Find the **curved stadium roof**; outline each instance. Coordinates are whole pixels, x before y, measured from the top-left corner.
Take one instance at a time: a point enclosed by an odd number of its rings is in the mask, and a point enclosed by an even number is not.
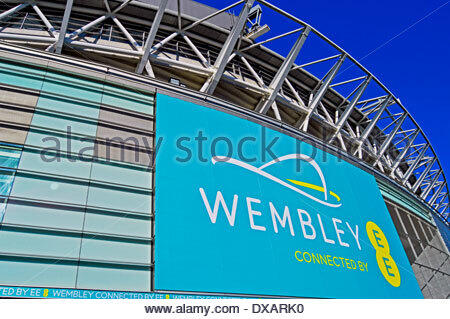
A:
[[[175,79],[188,89],[216,97],[272,118],[286,127],[311,135],[357,162],[361,162],[379,175],[383,176],[430,209],[448,224],[449,206],[448,187],[442,167],[427,137],[399,99],[353,57],[313,27],[265,0],[240,0],[218,10],[190,0],[173,0],[125,0],[89,1],[85,0],[67,1],[7,1],[0,2],[0,49],[18,45],[104,64],[166,82]],[[277,26],[264,26],[265,14],[276,15],[280,22],[293,27],[291,31],[277,34]],[[272,51],[263,45],[279,40],[291,42],[284,55]]]

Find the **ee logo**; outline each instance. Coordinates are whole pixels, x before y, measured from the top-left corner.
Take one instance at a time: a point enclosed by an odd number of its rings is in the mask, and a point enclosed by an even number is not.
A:
[[[371,243],[376,251],[376,260],[381,272],[388,283],[395,287],[399,287],[401,282],[400,274],[397,266],[394,260],[390,254],[389,244],[386,237],[380,228],[373,222],[369,221],[366,225],[367,234]]]

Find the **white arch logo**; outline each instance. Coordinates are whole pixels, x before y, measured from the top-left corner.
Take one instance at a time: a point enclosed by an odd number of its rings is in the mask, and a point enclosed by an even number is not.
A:
[[[308,156],[303,154],[288,154],[275,159],[258,167],[253,166],[249,164],[233,158],[222,156],[216,156],[211,159],[213,164],[220,163],[226,163],[238,166],[253,172],[261,176],[271,180],[321,204],[326,206],[336,208],[341,206],[340,197],[335,193],[328,190],[323,172],[315,160]],[[311,164],[318,174],[321,180],[322,186],[312,184],[300,181],[290,179],[286,180],[292,183],[292,185],[264,171],[264,169],[274,164],[291,159],[303,160]],[[323,200],[312,195],[295,186],[312,189],[322,192],[324,196]],[[330,203],[328,200],[328,195],[335,197],[338,203]]]

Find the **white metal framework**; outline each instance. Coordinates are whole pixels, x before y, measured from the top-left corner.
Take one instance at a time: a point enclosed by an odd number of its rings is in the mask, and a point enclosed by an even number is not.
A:
[[[391,92],[372,74],[350,55],[310,25],[265,0],[240,0],[219,10],[214,10],[201,17],[195,17],[184,12],[182,7],[190,5],[185,1],[153,0],[97,0],[88,2],[90,7],[86,7],[86,1],[23,1],[5,0],[0,3],[0,41],[38,48],[58,54],[73,54],[77,52],[87,59],[107,64],[112,63],[153,78],[168,80],[167,69],[175,70],[188,81],[192,81],[189,87],[230,101],[247,107],[311,134],[365,162],[398,184],[430,208],[449,225],[449,191],[442,167],[427,137],[397,97]],[[292,31],[257,42],[258,34],[267,32],[268,26],[259,26],[262,7],[298,25]],[[333,51],[332,55],[301,64],[296,63],[302,57],[303,47],[313,37],[323,42]],[[297,39],[285,58],[262,45],[295,34]],[[335,79],[346,63],[360,73],[340,82]],[[233,22],[229,29],[210,21],[227,14]],[[331,63],[324,75],[316,77],[308,68]],[[227,87],[233,87],[242,91],[242,97],[228,96],[225,92]],[[237,16],[226,13],[231,9],[240,11]]]

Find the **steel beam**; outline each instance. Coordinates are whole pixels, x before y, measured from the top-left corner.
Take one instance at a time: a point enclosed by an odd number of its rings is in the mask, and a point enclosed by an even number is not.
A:
[[[89,30],[110,17],[110,14],[106,14],[106,15],[101,16],[87,24],[74,31],[67,36],[67,40],[68,39],[70,43],[70,41],[74,40],[83,33]]]
[[[386,139],[385,139],[380,147],[379,153],[376,160],[374,165],[377,163],[384,154],[395,136],[403,123],[407,117],[408,114],[405,112],[398,120],[395,126]]]
[[[401,143],[402,143],[406,140],[408,140],[411,136],[416,130],[417,129],[409,129],[405,130],[398,132],[399,135],[402,134],[405,136],[400,140],[394,142],[394,144],[396,147]]]
[[[378,101],[368,106],[362,107],[360,109],[361,112],[364,112],[369,108],[373,106],[378,104],[380,101],[380,100],[384,101],[386,98],[390,96],[392,99],[392,95],[390,93],[389,95],[385,95],[372,98],[361,101],[358,102],[358,106],[360,104],[366,104],[373,101]]]
[[[278,106],[277,105],[275,101],[271,106],[272,109],[274,113],[275,117],[278,121],[282,121],[281,116],[279,112]]]
[[[178,29],[180,32],[182,27],[181,12],[181,1],[179,0],[177,0],[177,17],[178,25]]]
[[[352,138],[356,138],[356,134],[351,126],[348,121],[344,123],[346,124],[345,125],[348,131],[352,137]]]
[[[212,95],[220,80],[227,64],[230,56],[234,50],[236,44],[241,35],[249,14],[255,0],[246,0],[238,18],[238,20],[233,27],[228,36],[217,58],[213,67],[214,71],[213,75],[208,79],[202,87],[200,91],[208,94]]]
[[[130,43],[137,51],[142,52],[142,48],[141,47],[128,31],[117,18],[116,16],[112,16],[111,18],[116,25],[118,26],[121,31],[126,37]],[[155,77],[154,73],[149,61],[146,62],[145,68],[147,72],[151,77]],[[105,4],[108,2],[105,0]]]
[[[333,124],[333,120],[329,114],[329,113],[326,109],[322,102],[321,103],[320,101],[319,106],[325,115],[325,116],[327,120],[330,124]]]
[[[0,32],[0,39],[17,40],[27,41],[34,42],[41,42],[51,44],[49,43],[54,43],[55,38],[48,36],[37,36],[22,34],[6,33]]]
[[[70,34],[69,34],[67,38],[69,42],[70,42],[74,41],[77,37],[89,30],[100,23],[113,16],[127,5],[130,1],[131,0],[127,0],[121,4],[111,12],[109,12],[109,6],[106,8],[108,8],[108,12],[102,16],[101,16],[87,24],[76,30]]]
[[[127,6],[132,0],[124,0],[126,1],[121,0],[124,1],[113,10],[112,11],[111,13],[114,14],[118,13],[121,10]]]
[[[131,35],[128,31],[117,18],[118,17],[113,16],[112,19],[114,23],[118,26],[121,31],[126,37],[131,44],[135,49],[140,51],[142,50],[138,43],[137,42]]]
[[[111,13],[111,9],[109,5],[108,0],[103,0],[103,1],[108,12]]]
[[[21,10],[29,5],[29,3],[22,3],[24,4],[20,4],[0,14],[0,20],[1,20],[9,16],[10,15],[15,13]]]
[[[447,194],[445,193],[443,193],[443,195],[439,202],[434,204],[435,206],[435,210],[438,211],[439,211],[439,210],[445,203],[445,199],[447,198]]]
[[[253,68],[249,63],[245,57],[241,55],[239,55],[239,56],[241,60],[257,81],[259,85],[263,88],[265,87],[265,85],[263,81],[259,75],[256,72]]]
[[[278,70],[269,87],[270,93],[268,97],[264,97],[260,102],[256,109],[260,113],[265,114],[269,108],[274,102],[283,83],[291,69],[300,51],[308,36],[311,29],[308,25],[303,31],[296,41],[294,45]]]
[[[440,212],[441,215],[442,213],[442,216],[447,209],[449,205],[449,203],[446,203],[446,205],[443,201],[440,206],[437,208],[438,212],[441,208],[442,205],[443,209]]]
[[[57,38],[58,35],[55,29],[52,24],[51,24],[43,13],[38,6],[34,3],[31,3],[32,7],[37,14],[38,14],[42,21],[45,25],[48,30],[52,35],[53,37]]]
[[[366,127],[358,141],[360,146],[364,144],[364,143],[375,127],[377,122],[380,118],[382,114],[385,110],[389,104],[393,96],[389,96],[384,99],[377,112],[367,127]]]
[[[442,172],[442,169],[439,169],[436,174],[436,175],[430,183],[429,185],[422,194],[421,197],[421,198],[425,200],[429,194],[436,184]]]
[[[305,28],[302,27],[285,33],[268,39],[257,43],[255,43],[247,47],[240,49],[240,52],[244,52],[250,49],[261,46],[263,44],[279,39],[289,35],[300,31]]]
[[[329,142],[331,143],[336,137],[340,132],[340,131],[346,122],[351,113],[367,87],[370,82],[372,78],[369,74],[366,78],[359,86],[359,87],[356,93],[338,120],[336,126],[336,130],[332,137],[330,138]]]
[[[306,116],[303,122],[302,127],[303,131],[307,131],[309,120],[316,108],[318,104],[326,92],[329,86],[336,75],[339,69],[342,65],[346,57],[346,54],[343,54],[335,64],[329,72],[329,73],[319,88],[316,94],[314,96],[309,106],[309,112]]]
[[[414,194],[421,185],[424,179],[431,169],[432,167],[435,163],[437,159],[436,156],[428,165],[421,174],[420,176],[416,181],[412,188],[412,191]]]
[[[330,89],[331,88],[342,85],[350,83],[364,79],[368,79],[366,78],[369,76],[362,76],[360,77],[344,81],[334,84],[330,85]],[[370,75],[369,75],[370,78],[372,76]]]
[[[150,56],[156,53],[156,51],[157,51],[166,44],[179,35],[179,33],[178,32],[174,32],[157,44],[153,46],[150,50]]]
[[[187,26],[182,29],[182,31],[186,31],[202,23],[207,20],[211,19],[213,17],[230,9],[244,2],[246,0],[241,0],[234,3],[232,4],[207,16],[198,20]]]
[[[324,58],[317,60],[313,61],[300,65],[293,67],[292,70],[298,69],[301,68],[322,62],[330,60],[341,56],[341,54],[336,54],[338,55],[329,56],[331,57]]]
[[[422,159],[429,146],[427,143],[423,148],[419,155],[418,155],[414,161],[410,166],[405,175],[403,176],[402,181],[402,185],[405,185],[411,175],[416,168],[419,163]]]
[[[303,108],[306,108],[306,106],[298,93],[295,89],[292,84],[288,79],[286,76],[285,82],[288,86],[292,93],[294,94],[295,98],[300,106]]]
[[[412,153],[407,156],[406,158],[410,158],[414,156],[417,152],[417,155],[421,150],[423,145],[424,146],[428,143],[418,143],[420,144],[415,144],[414,146],[415,148]],[[411,160],[410,162],[412,162]]]
[[[55,52],[59,54],[61,54],[63,46],[67,31],[68,24],[73,4],[73,0],[67,0],[67,1],[60,30],[59,33],[58,38],[55,45]]]
[[[413,144],[413,143],[420,132],[420,131],[421,130],[417,129],[401,152],[397,157],[392,165],[390,177],[393,178],[394,178],[395,174],[395,172],[401,162],[406,155],[408,151],[411,147]]]
[[[149,34],[147,38],[145,43],[142,57],[136,69],[136,73],[141,74],[149,59],[150,53],[151,48],[152,49],[153,45],[158,29],[166,8],[168,0],[161,0],[159,7],[150,29]]]
[[[192,42],[185,34],[181,34],[183,38],[190,47],[201,61],[202,62],[204,66],[208,68],[210,66],[208,61],[202,54],[198,49]]]

